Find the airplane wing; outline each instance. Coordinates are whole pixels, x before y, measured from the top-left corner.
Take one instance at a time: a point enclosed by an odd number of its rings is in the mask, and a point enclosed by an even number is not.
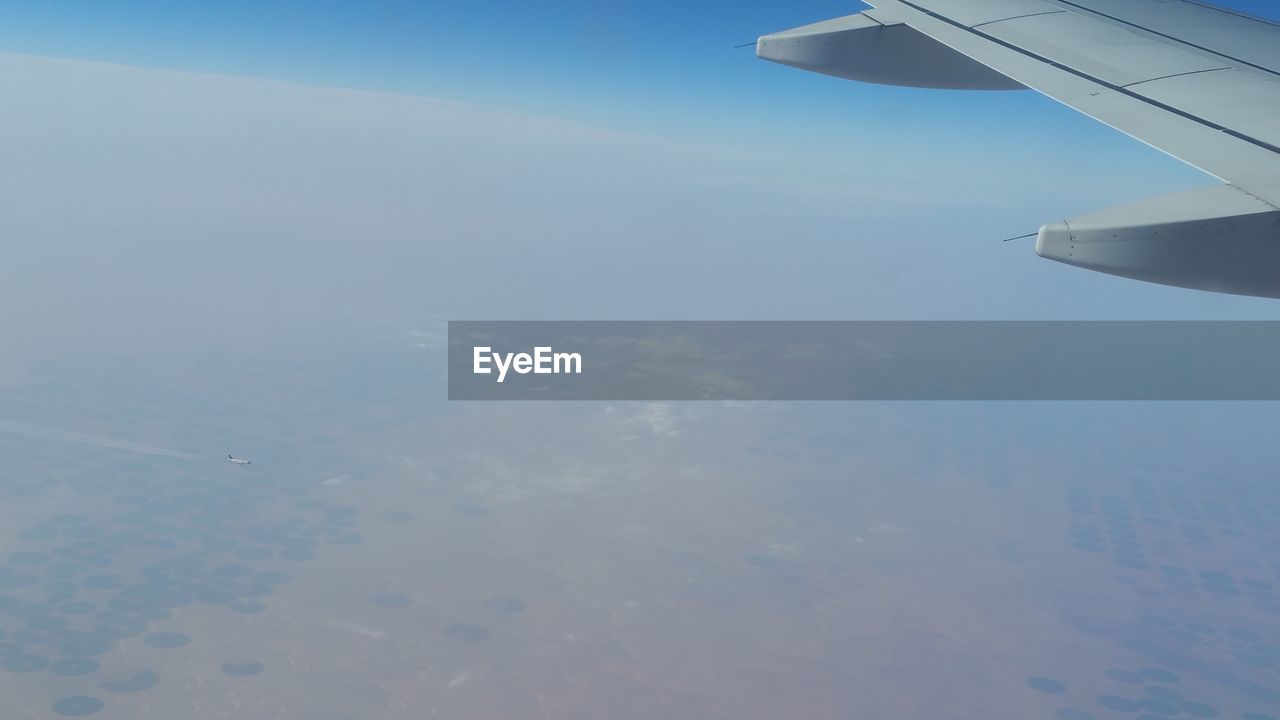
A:
[[[1036,252],[1043,257],[1102,272],[1164,284],[1222,292],[1280,298],[1280,25],[1192,0],[874,0],[875,9],[762,37],[757,41],[757,57],[839,77],[886,84],[977,90],[1032,88],[1221,179],[1225,184],[1162,197],[1044,225],[1037,235]]]

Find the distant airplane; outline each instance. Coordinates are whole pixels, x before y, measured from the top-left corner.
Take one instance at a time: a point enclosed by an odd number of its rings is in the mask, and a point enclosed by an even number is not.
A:
[[[246,465],[251,464],[251,460],[246,458],[238,458],[228,453],[228,460],[233,463],[239,465]]]
[[[1280,31],[1280,24],[1193,0],[870,0],[875,9],[761,37],[755,49],[759,58],[847,79],[894,85],[971,90],[1034,89],[1223,180],[1224,184],[1178,193],[1044,225],[1037,234],[1036,254],[1070,265],[1144,281],[1219,292],[1280,298]],[[981,143],[982,136],[963,137],[958,129],[952,135],[956,142]]]

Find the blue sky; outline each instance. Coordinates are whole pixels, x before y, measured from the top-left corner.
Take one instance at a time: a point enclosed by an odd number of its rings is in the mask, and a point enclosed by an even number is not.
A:
[[[991,128],[1003,135],[1035,136],[1034,120],[1053,121],[1060,116],[1051,103],[1027,99],[1025,93],[985,95],[981,103],[957,104],[953,93],[854,85],[756,61],[750,48],[734,48],[763,34],[864,9],[863,3],[817,0],[801,3],[774,2],[587,0],[474,0],[350,2],[166,2],[154,0],[104,3],[91,0],[18,0],[0,11],[0,51],[116,62],[135,66],[232,74],[316,84],[391,91],[525,109],[617,127],[750,142],[777,135],[838,140],[843,133],[905,130],[904,121],[927,128]],[[1260,15],[1280,13],[1266,0],[1233,0],[1225,5]]]
[[[147,67],[226,73],[319,84],[395,91],[576,114],[618,123],[667,124],[688,127],[777,127],[779,106],[800,101],[814,124],[838,125],[852,107],[903,91],[895,89],[841,88],[830,81],[755,62],[750,49],[733,47],[766,33],[863,9],[861,3],[817,0],[801,3],[778,2],[569,0],[495,0],[416,2],[241,2],[198,3],[147,1],[101,3],[93,0],[18,0],[0,12],[0,50],[38,55],[103,60]],[[1280,15],[1273,3],[1262,0],[1235,0],[1225,5],[1259,15]],[[988,99],[981,118],[999,115],[1001,99]],[[950,122],[977,119],[960,112]]]

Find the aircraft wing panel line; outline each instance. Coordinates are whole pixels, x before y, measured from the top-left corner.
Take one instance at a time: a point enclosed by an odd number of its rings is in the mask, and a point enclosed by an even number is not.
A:
[[[1049,10],[1033,12],[997,19],[990,20],[975,24],[969,27],[975,28],[1011,20],[1049,15],[1061,14],[1067,11],[1059,10]]]
[[[1234,69],[1228,66],[1222,67],[1208,68],[1175,73],[1171,74],[1137,81],[1120,86],[1126,88],[1132,88],[1139,85],[1177,77],[1192,75],[1225,71]]]
[[[1101,78],[1039,54],[989,33],[954,21],[907,0],[894,0],[958,29],[971,33],[985,40],[1026,56],[1039,62],[1127,96],[1198,123],[1216,131],[1225,131],[1237,138],[1274,153],[1280,154],[1280,147],[1264,140],[1241,133],[1177,107],[1168,105],[1131,90],[1126,86],[1111,83]],[[1152,82],[1162,78],[1153,78],[1142,82]],[[1188,73],[1176,73],[1174,77]]]
[[[1241,187],[1274,204],[1280,204],[1280,145],[1274,142],[1144,94],[1160,84],[1155,82],[1129,89],[1017,45],[981,29],[974,29],[932,10],[915,0],[879,0],[880,6],[899,14],[907,25],[958,52],[1115,129],[1225,181]],[[1268,116],[1260,116],[1255,124],[1269,122]],[[1232,69],[1232,73],[1250,73],[1254,71]],[[1267,76],[1257,75],[1253,79],[1264,80]]]
[[[1222,49],[1215,49],[1185,35],[1178,35],[1147,25],[1128,20],[1116,13],[1102,11],[1097,8],[1075,0],[1053,0],[1060,5],[1073,8],[1141,31],[1209,53],[1219,56],[1231,62],[1250,67],[1260,71],[1280,76],[1280,68],[1272,67],[1255,60],[1248,59],[1234,50],[1230,53]],[[1184,0],[1185,4],[1195,6],[1205,11],[1226,14],[1238,19],[1259,23],[1273,30],[1280,30],[1280,26],[1268,21],[1190,0]]]

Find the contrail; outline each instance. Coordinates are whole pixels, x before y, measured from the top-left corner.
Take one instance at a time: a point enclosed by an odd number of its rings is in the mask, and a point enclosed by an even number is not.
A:
[[[189,453],[83,434],[0,419],[0,431],[6,431],[33,436],[91,445],[141,454],[193,460],[200,457]]]

